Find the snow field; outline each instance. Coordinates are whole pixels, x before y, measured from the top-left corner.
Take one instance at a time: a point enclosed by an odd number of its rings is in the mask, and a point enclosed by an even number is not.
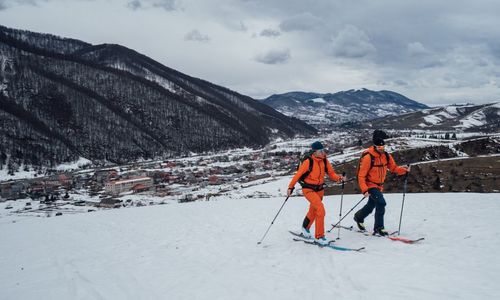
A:
[[[257,244],[284,201],[285,197],[255,198],[221,197],[214,201],[112,210],[53,218],[24,218],[16,216],[5,216],[0,224],[0,266],[0,299],[310,299],[323,298],[346,299],[495,299],[500,296],[497,286],[500,276],[500,259],[496,253],[500,243],[499,219],[497,215],[500,205],[498,194],[407,194],[405,202],[402,237],[426,237],[420,244],[409,245],[378,237],[369,237],[343,230],[338,245],[349,247],[367,247],[363,253],[342,252],[295,242],[287,231],[299,229],[308,207],[307,201],[302,197],[290,197],[262,244]],[[402,194],[387,194],[386,229],[397,230]],[[327,213],[325,227],[338,220],[340,195],[324,197]],[[361,199],[361,195],[344,195],[344,214]],[[261,186],[262,191],[277,189],[276,183]],[[343,225],[352,225],[352,214],[343,221]],[[372,215],[364,222],[371,228],[374,220]],[[336,238],[338,230],[334,230],[327,237]]]

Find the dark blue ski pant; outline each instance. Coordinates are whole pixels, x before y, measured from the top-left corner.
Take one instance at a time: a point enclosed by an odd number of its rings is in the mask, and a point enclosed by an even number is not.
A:
[[[370,194],[367,204],[356,213],[355,217],[357,221],[364,222],[364,220],[375,208],[375,219],[374,230],[380,228],[384,228],[384,218],[386,202],[383,195],[381,191],[376,188],[370,188],[368,191]]]

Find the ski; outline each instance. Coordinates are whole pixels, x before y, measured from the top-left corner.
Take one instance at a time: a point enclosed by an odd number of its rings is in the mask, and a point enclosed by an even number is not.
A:
[[[292,239],[295,241],[301,241],[307,244],[314,245],[315,245],[321,248],[325,247],[340,251],[354,251],[358,252],[365,249],[365,247],[357,248],[349,248],[337,246],[331,244],[335,241],[329,241],[329,244],[325,245],[322,245],[316,242],[311,238],[307,238],[302,235],[301,233],[297,233],[292,231],[289,231],[292,235],[297,236]]]
[[[301,241],[307,244],[315,245],[321,248],[329,248],[340,251],[354,251],[358,252],[366,248],[363,247],[359,248],[349,248],[332,245],[331,243],[326,245],[322,245],[316,242],[311,239],[295,238],[292,239],[295,241]]]
[[[411,239],[406,238],[397,236],[388,236],[386,237],[394,241],[398,241],[409,244],[413,244],[418,242],[424,240],[425,238]]]
[[[387,238],[393,241],[397,241],[409,244],[414,244],[425,239],[425,238],[410,239],[408,238],[397,236],[393,236],[398,233],[397,231],[393,232],[387,236],[382,236],[375,234],[371,234],[365,230],[366,231],[356,229],[352,226],[348,227],[344,226],[335,226],[347,230],[364,234],[366,236],[386,237]]]

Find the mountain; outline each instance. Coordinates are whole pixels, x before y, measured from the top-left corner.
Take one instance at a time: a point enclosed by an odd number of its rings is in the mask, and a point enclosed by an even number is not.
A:
[[[326,94],[299,92],[293,92],[282,94],[275,94],[261,101],[266,104],[276,109],[286,115],[295,117],[319,128],[326,127],[352,121],[359,121],[377,118],[388,115],[395,115],[428,108],[428,106],[417,102],[397,93],[389,91],[373,91],[366,89],[337,92],[333,94]]]
[[[455,130],[472,131],[495,132],[500,132],[500,101],[495,103],[476,105],[471,104],[461,105],[454,105],[432,108],[406,114],[395,116],[389,116],[369,121],[358,125],[362,127],[366,127],[394,129],[413,129],[442,130]]]
[[[273,138],[315,134],[316,129],[298,120],[285,116],[257,100],[203,80],[186,75],[163,65],[148,57],[122,46],[109,44],[95,45],[72,39],[62,38],[52,35],[12,29],[0,26],[0,120],[2,124],[0,131],[0,166],[7,161],[15,165],[46,165],[75,160],[80,157],[98,161],[124,162],[137,159],[246,146],[263,146]]]

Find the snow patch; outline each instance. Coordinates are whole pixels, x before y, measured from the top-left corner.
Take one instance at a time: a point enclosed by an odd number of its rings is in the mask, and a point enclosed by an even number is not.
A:
[[[4,181],[22,179],[28,179],[37,177],[37,172],[33,170],[30,169],[27,171],[24,170],[25,167],[22,164],[19,168],[20,171],[16,172],[12,175],[8,174],[8,170],[6,166],[3,166],[3,169],[0,170],[0,182]]]
[[[438,124],[442,122],[441,118],[435,115],[428,115],[423,118],[425,122],[430,124],[434,125]]]
[[[6,82],[2,82],[4,83],[0,83],[0,91],[4,96],[8,96],[7,92],[7,88],[8,86]]]
[[[308,102],[318,103],[325,104],[326,102],[324,98],[312,98],[314,99],[309,99]]]
[[[78,160],[73,162],[61,164],[56,167],[55,169],[58,171],[66,171],[73,170],[81,168],[83,168],[92,164],[92,161],[82,157],[81,156]]]
[[[445,111],[449,113],[450,115],[454,115],[455,116],[459,115],[459,113],[457,107],[458,106],[447,106],[446,108],[445,106]]]
[[[453,126],[456,128],[460,128],[464,129],[467,128],[483,126],[486,122],[486,117],[483,111],[478,111],[461,120],[459,125]]]

